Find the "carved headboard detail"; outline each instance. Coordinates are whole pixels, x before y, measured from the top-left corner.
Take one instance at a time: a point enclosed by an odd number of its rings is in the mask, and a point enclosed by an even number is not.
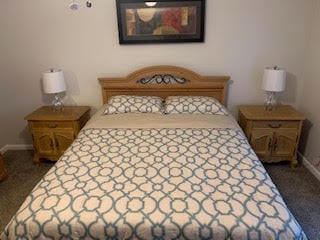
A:
[[[117,77],[113,78],[109,77],[105,78],[98,78],[102,89],[103,103],[106,103],[111,96],[120,95],[130,95],[151,96],[168,97],[166,96],[181,95],[206,96],[216,97],[215,98],[225,105],[226,101],[227,81],[231,78],[228,76],[202,76],[190,70],[181,67],[163,65],[157,66],[147,67],[134,72],[125,77]]]
[[[143,78],[138,80],[137,81],[138,84],[184,84],[188,82],[190,82],[190,80],[184,79],[186,78],[178,77],[168,74],[157,74],[152,76]]]

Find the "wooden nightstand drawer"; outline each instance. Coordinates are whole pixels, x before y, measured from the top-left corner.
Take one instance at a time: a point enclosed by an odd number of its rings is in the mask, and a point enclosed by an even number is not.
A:
[[[300,124],[300,121],[253,121],[252,126],[254,128],[270,128],[274,129],[281,128],[299,128]]]
[[[29,122],[31,123],[33,128],[48,128],[52,129],[59,128],[71,128],[73,127],[73,123],[69,121],[69,122],[46,121],[42,122]]]

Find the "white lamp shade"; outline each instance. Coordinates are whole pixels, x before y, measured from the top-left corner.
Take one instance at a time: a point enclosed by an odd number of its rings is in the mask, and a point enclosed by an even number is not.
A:
[[[156,5],[158,3],[156,2],[145,2],[145,3],[148,7],[152,7]]]
[[[284,69],[274,68],[267,68],[264,70],[264,74],[262,84],[262,89],[266,91],[275,92],[280,92],[285,90],[286,84],[286,72]]]
[[[51,94],[58,93],[66,91],[66,83],[65,83],[63,71],[58,69],[51,69],[42,73],[42,77],[43,89],[44,93]]]

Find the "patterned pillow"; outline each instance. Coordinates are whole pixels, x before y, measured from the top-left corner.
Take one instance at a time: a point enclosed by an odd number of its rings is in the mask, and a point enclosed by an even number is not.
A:
[[[153,96],[137,96],[117,95],[119,96],[114,96],[110,99],[104,112],[106,114],[131,113],[162,113],[162,102],[163,102],[162,98]]]
[[[228,111],[215,99],[211,97],[195,96],[171,96],[166,98],[164,108],[164,112],[165,114],[176,113],[194,113],[207,114],[224,115],[228,115]]]

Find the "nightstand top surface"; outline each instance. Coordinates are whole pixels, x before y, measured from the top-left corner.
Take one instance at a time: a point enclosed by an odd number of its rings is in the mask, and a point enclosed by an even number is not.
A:
[[[239,106],[239,110],[244,116],[246,118],[250,120],[303,120],[306,118],[305,117],[291,106],[289,105],[283,105],[277,106],[275,110],[269,111],[265,110],[265,106],[261,105],[241,105],[243,106]]]
[[[52,107],[48,106],[44,106],[39,108],[30,114],[25,117],[25,120],[32,121],[75,121],[81,118],[86,112],[90,111],[90,107],[86,106],[64,106],[64,109],[61,111],[53,111]]]

